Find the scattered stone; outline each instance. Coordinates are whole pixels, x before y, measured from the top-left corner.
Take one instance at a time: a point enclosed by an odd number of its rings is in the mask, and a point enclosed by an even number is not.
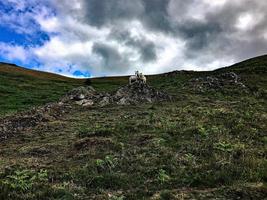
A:
[[[225,89],[236,89],[241,90],[239,89],[246,91],[247,87],[242,83],[240,78],[236,73],[232,72],[228,72],[222,74],[210,76],[195,78],[190,80],[185,86],[185,87],[189,87],[188,86],[194,90],[199,92],[214,91],[221,91]]]

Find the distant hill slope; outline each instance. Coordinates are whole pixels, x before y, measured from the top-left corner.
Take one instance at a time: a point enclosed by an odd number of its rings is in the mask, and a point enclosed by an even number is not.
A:
[[[16,65],[15,64],[5,63],[0,62],[0,72],[3,73],[4,73],[23,76],[29,76],[35,78],[50,80],[58,80],[74,82],[78,82],[80,81],[79,79],[75,79],[59,75],[53,73],[45,72],[29,69],[23,68]]]
[[[30,107],[44,104],[56,100],[72,88],[87,84],[91,85],[96,89],[102,91],[112,91],[122,85],[127,84],[128,80],[128,76],[116,77],[107,77],[87,79],[78,79],[61,76],[56,74],[21,68],[21,67],[12,64],[4,63],[0,63],[0,116],[14,112],[26,109]],[[194,77],[203,76],[231,71],[234,71],[244,79],[246,84],[257,90],[260,88],[266,90],[267,84],[266,74],[267,70],[267,55],[264,55],[247,60],[233,65],[209,72],[177,71],[164,74],[148,76],[149,84],[157,88],[166,90],[171,93],[178,94],[181,87],[186,81]]]
[[[243,61],[230,66],[218,69],[213,72],[216,73],[221,73],[229,71],[232,71],[240,75],[241,77],[244,81],[247,86],[253,91],[267,91],[267,55],[263,55],[261,56],[260,56]]]
[[[67,91],[74,87],[84,84],[84,80],[75,79],[62,76],[50,73],[26,69],[19,67],[15,65],[4,63],[0,63],[0,115],[7,114],[21,110],[23,110],[33,106],[40,105],[56,100]]]
[[[57,100],[68,91],[75,87],[86,85],[90,84],[98,90],[106,91],[109,90],[113,90],[119,86],[127,83],[128,79],[127,77],[109,77],[86,79],[79,79],[71,78],[51,73],[28,69],[23,68],[13,64],[5,63],[0,63],[0,116],[27,109],[27,108],[40,105]]]
[[[246,72],[263,73],[267,73],[267,55],[264,55],[260,56],[243,61],[235,64],[228,67],[221,68],[214,71],[225,71],[229,70],[242,72]]]

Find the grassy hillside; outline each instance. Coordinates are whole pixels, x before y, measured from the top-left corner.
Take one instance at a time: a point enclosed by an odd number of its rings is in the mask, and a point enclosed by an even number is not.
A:
[[[10,64],[0,63],[0,115],[3,115],[22,110],[24,110],[33,106],[40,105],[56,100],[65,93],[72,88],[80,85],[85,82],[82,80],[78,80],[65,77],[49,73],[42,72],[31,70],[24,69]]]
[[[166,91],[174,97],[172,102],[123,106],[112,106],[89,108],[72,105],[69,111],[55,120],[48,120],[26,130],[14,133],[15,136],[1,141],[0,146],[0,199],[105,199],[110,200],[137,199],[265,199],[267,195],[267,148],[267,105],[266,96],[267,90],[266,55],[237,64],[231,67],[209,72],[189,72],[181,71],[147,77],[149,84],[155,87]],[[8,112],[18,110],[23,108],[22,104],[13,104],[20,101],[17,97],[25,98],[32,95],[33,105],[41,104],[47,101],[54,100],[71,88],[85,83],[71,79],[60,80],[49,76],[43,79],[21,74],[17,75],[10,72],[1,72],[1,81],[5,79],[3,94],[1,85],[1,94],[8,98],[7,89],[13,91],[11,101],[7,103],[1,95],[0,99],[6,107]],[[209,91],[200,93],[183,86],[192,78],[223,73],[233,71],[239,74],[243,83],[247,85],[249,91],[245,93],[237,90]],[[113,91],[119,86],[127,83],[127,77],[93,78],[90,83],[98,90],[105,91]],[[13,83],[22,84],[25,96],[19,94],[18,85]],[[46,95],[46,100],[42,102],[39,94]],[[261,63],[253,65],[253,71],[249,66],[253,63]],[[23,87],[24,81],[29,85]]]
[[[246,60],[228,67],[222,68],[215,71],[222,71],[226,70],[226,71],[230,69],[233,71],[239,72],[243,72],[248,73],[248,72],[257,73],[267,73],[267,68],[266,70],[267,62],[267,55],[264,55],[257,57]]]
[[[88,84],[88,81],[95,88],[100,91],[111,91],[116,89],[122,85],[127,84],[129,78],[125,77],[114,77],[94,78],[87,81],[79,79],[75,79],[49,73],[25,69],[12,64],[0,63],[0,116],[19,111],[24,110],[33,106],[42,105],[49,102],[55,101],[72,88]],[[167,74],[153,76],[149,76],[149,83],[155,87],[169,90],[175,94],[177,90],[180,86],[191,78],[203,75],[221,73],[227,71],[233,71],[241,75],[251,88],[256,90],[265,88],[266,90],[267,81],[265,77],[266,73],[267,60],[267,56],[265,55],[242,62],[235,65],[210,72],[190,72],[182,71],[179,73],[175,73],[175,76],[164,76]]]

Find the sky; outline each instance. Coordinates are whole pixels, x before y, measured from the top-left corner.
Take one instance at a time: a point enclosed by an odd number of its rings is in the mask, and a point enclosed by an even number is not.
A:
[[[177,70],[211,70],[229,65],[259,55],[267,54],[267,1],[262,0],[153,0],[12,0],[0,0],[0,61],[14,63],[29,68],[61,74],[66,76],[83,77],[107,76],[133,74],[136,69],[146,74],[154,74]]]

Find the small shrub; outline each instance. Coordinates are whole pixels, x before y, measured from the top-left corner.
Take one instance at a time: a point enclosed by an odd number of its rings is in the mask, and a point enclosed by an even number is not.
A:
[[[99,172],[108,170],[111,171],[117,166],[118,162],[117,158],[114,157],[110,155],[106,155],[104,159],[97,159],[96,161],[96,165],[97,169]]]
[[[187,153],[186,155],[185,153],[185,158],[187,162],[191,164],[195,164],[196,160],[196,158],[193,154],[189,153]]]
[[[0,180],[0,199],[24,199],[23,195],[28,195],[33,196],[39,192],[46,188],[46,185],[48,181],[48,175],[46,170],[41,170],[38,172],[30,170],[24,169],[15,169],[17,170],[12,170],[0,175],[1,179]]]
[[[198,126],[197,131],[198,134],[203,137],[207,137],[209,134],[207,130],[202,126]]]
[[[165,170],[161,169],[160,169],[158,173],[157,180],[162,184],[170,180],[170,176],[167,174]]]
[[[215,143],[214,146],[215,149],[225,152],[232,152],[233,150],[233,145],[229,144],[231,143],[221,142],[217,142],[219,143]]]
[[[46,182],[48,179],[47,171],[45,170],[40,170],[39,172],[35,172],[30,170],[17,170],[12,174],[8,175],[3,179],[1,181],[1,185],[5,186],[11,189],[18,191],[22,191],[22,192],[26,191],[31,190],[33,186],[35,183]]]

